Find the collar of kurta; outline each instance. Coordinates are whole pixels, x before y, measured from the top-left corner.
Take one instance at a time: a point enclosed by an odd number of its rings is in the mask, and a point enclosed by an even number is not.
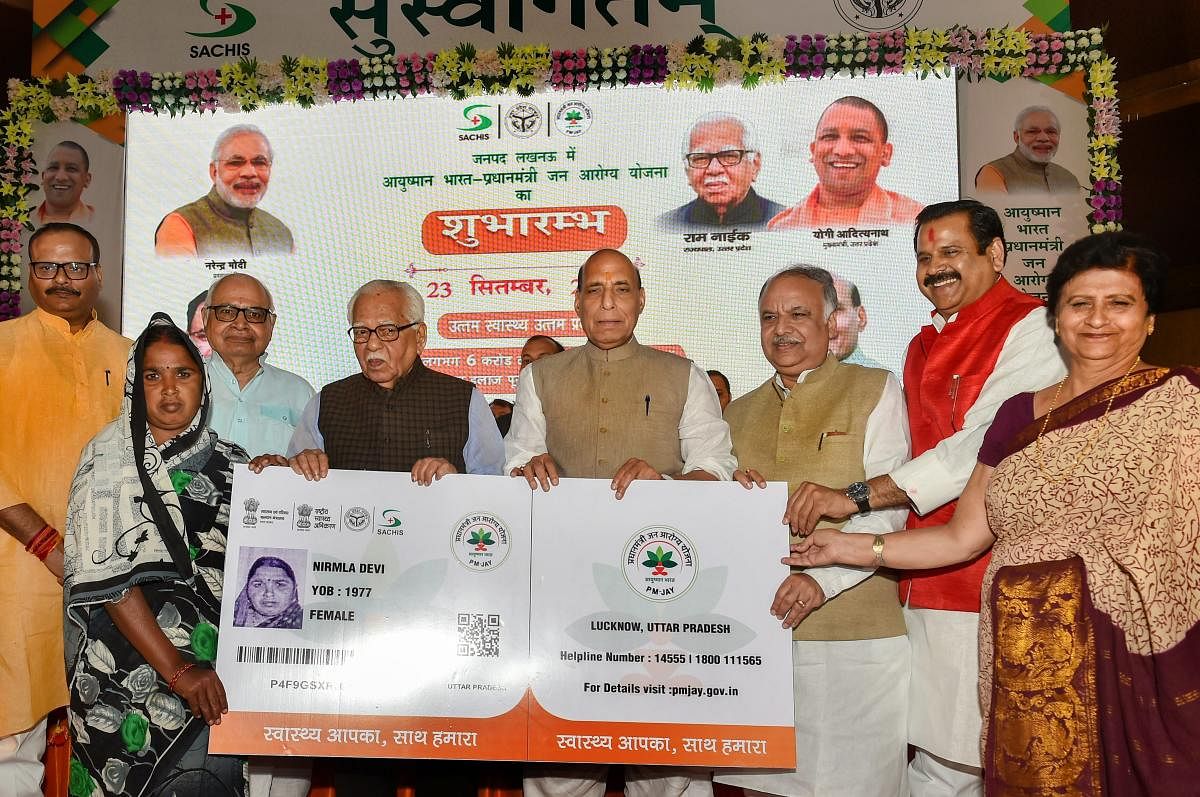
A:
[[[417,356],[409,372],[398,378],[392,388],[386,388],[371,380],[364,374],[360,374],[367,385],[368,390],[373,394],[388,398],[401,396],[409,386],[420,378],[428,369],[424,366],[420,356]]]
[[[631,337],[629,341],[615,348],[605,350],[597,347],[589,341],[583,347],[586,354],[590,360],[605,362],[616,362],[630,358],[639,350],[640,346],[635,337]]]
[[[34,311],[34,315],[45,328],[65,336],[72,337],[79,335],[90,334],[94,328],[93,324],[98,318],[97,312],[93,309],[88,323],[77,333],[71,333],[69,321],[37,307]]]
[[[214,350],[205,361],[206,366],[230,386],[237,386],[238,390],[242,389],[231,369],[218,352]],[[266,357],[266,352],[257,358],[259,369],[247,384],[247,387],[264,372],[263,364]]]
[[[797,377],[792,388],[788,388],[784,385],[782,376],[777,373],[774,379],[774,385],[781,400],[786,400],[795,389],[801,384],[811,381],[815,382],[828,376],[837,360],[827,354],[826,358],[820,365],[815,368],[802,371]]]
[[[943,318],[936,310],[931,312],[932,325],[937,332],[941,333],[947,324],[956,322],[969,323],[986,314],[996,307],[1009,299],[1012,293],[1021,293],[1011,286],[1005,278],[1001,275],[984,295],[947,319]]]

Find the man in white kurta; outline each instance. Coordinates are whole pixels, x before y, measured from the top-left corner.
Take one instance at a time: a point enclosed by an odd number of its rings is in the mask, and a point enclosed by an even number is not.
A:
[[[912,507],[907,527],[933,526],[948,521],[976,463],[979,447],[1001,402],[1018,393],[1036,391],[1061,379],[1066,373],[1041,302],[1014,289],[1002,276],[1006,251],[1001,220],[994,210],[972,199],[929,205],[918,217],[915,238],[917,286],[934,307],[932,319],[911,342],[906,358],[904,384],[914,458],[889,473],[868,480],[867,501],[872,508]],[[908,777],[913,797],[970,797],[983,794],[979,745],[982,722],[978,698],[978,611],[985,556],[973,562],[929,573],[906,573],[901,588],[912,658],[908,740],[916,749]],[[802,484],[800,531],[808,533],[822,516],[844,517],[856,509],[840,482]]]
[[[836,567],[794,572],[781,583],[770,610],[793,630],[793,692],[798,766],[794,772],[718,774],[717,781],[745,787],[750,793],[784,795],[897,795],[903,793],[905,773],[908,648],[894,580],[867,570]],[[726,412],[740,466],[734,477],[747,486],[785,479],[791,488],[812,478],[866,479],[889,471],[907,459],[909,447],[902,392],[895,378],[887,371],[842,363],[827,351],[838,300],[832,277],[824,269],[798,265],[773,276],[764,286],[759,302],[762,348],[776,374],[757,389],[733,402]],[[880,535],[903,528],[904,510],[857,513],[842,527],[847,531]],[[781,546],[786,540],[782,529],[766,529],[761,532],[779,535]],[[789,503],[787,523],[795,506]]]
[[[610,479],[617,500],[639,479],[729,480],[735,465],[729,435],[715,391],[705,372],[686,359],[639,344],[632,334],[646,300],[639,272],[627,257],[614,250],[599,250],[580,269],[575,307],[589,341],[584,345],[528,364],[522,373],[506,448],[506,472],[526,478],[532,488],[552,489],[561,476]],[[568,765],[529,765],[523,791],[529,797],[603,797],[607,770],[606,765],[576,764]],[[711,797],[711,773],[695,769],[626,766],[626,794],[632,797]]]

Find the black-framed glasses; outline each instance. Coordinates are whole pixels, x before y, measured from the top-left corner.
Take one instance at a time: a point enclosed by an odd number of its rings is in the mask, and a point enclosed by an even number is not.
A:
[[[415,321],[403,325],[383,324],[373,328],[362,326],[351,326],[347,332],[354,344],[364,344],[369,341],[371,334],[375,334],[381,342],[388,342],[396,340],[402,331],[422,323],[421,321]]]
[[[61,268],[70,280],[76,281],[85,279],[88,275],[89,269],[98,265],[96,262],[75,261],[58,262],[50,261],[37,261],[30,264],[34,276],[43,280],[53,280]]]
[[[722,166],[734,166],[741,163],[746,154],[756,152],[755,150],[745,149],[727,149],[715,153],[703,152],[687,153],[684,157],[688,166],[692,168],[707,168],[715,158]]]
[[[221,322],[233,322],[241,312],[248,323],[260,324],[265,322],[274,314],[270,309],[262,307],[244,307],[228,304],[210,306],[206,310],[211,313]]]

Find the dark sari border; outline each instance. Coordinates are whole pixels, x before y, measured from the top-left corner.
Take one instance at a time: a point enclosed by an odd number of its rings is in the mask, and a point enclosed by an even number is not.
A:
[[[1110,380],[1054,409],[1052,416],[1044,431],[1051,432],[1100,418],[1107,412],[1109,400],[1113,400],[1111,409],[1118,409],[1128,406],[1138,400],[1150,390],[1177,376],[1182,376],[1195,386],[1200,387],[1200,368],[1189,366],[1179,366],[1170,368],[1158,367],[1146,369],[1125,377]],[[1005,456],[1010,456],[1031,444],[1042,434],[1046,415],[1036,418],[1013,437]]]

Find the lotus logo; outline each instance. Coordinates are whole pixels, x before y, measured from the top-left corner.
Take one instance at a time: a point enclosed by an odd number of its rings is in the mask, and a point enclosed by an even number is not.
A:
[[[224,38],[238,36],[253,28],[256,23],[256,18],[254,14],[244,7],[230,3],[219,6],[215,14],[210,8],[210,0],[200,0],[200,8],[220,25],[220,29],[209,32],[187,32],[193,36],[208,38]]]

